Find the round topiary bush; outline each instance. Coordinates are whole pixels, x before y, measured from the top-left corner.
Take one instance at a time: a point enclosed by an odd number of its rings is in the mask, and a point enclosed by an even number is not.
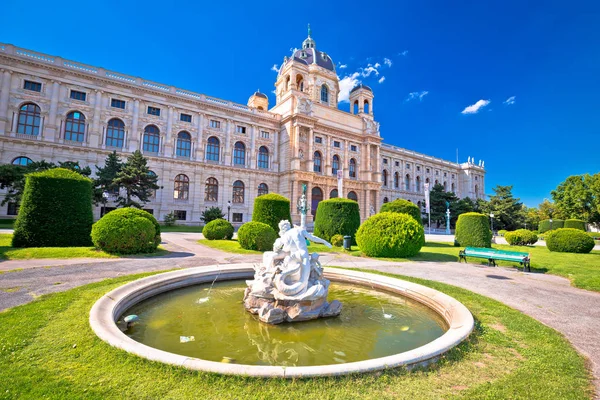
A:
[[[123,208],[109,212],[93,225],[91,235],[93,243],[96,247],[109,253],[125,254],[146,253],[154,252],[160,242],[160,232],[157,239],[157,233],[155,225],[156,220],[152,215],[145,211],[134,208]]]
[[[292,222],[290,208],[290,201],[285,197],[275,193],[271,193],[259,196],[254,199],[254,205],[252,217],[252,221],[265,223],[273,228],[277,233],[279,229],[278,225],[281,220],[287,220]]]
[[[12,245],[16,247],[61,247],[90,246],[92,242],[90,236],[93,222],[92,201],[92,181],[71,170],[60,168],[56,168],[41,172],[33,173],[27,175],[20,208],[15,224]]]
[[[559,229],[553,230],[546,235],[546,245],[549,250],[555,252],[582,253],[589,253],[594,248],[595,242],[591,237],[581,230],[570,228],[561,228]]]
[[[340,234],[336,234],[331,237],[330,242],[334,247],[342,247],[343,245],[343,241],[344,237]]]
[[[212,240],[229,240],[233,237],[234,229],[231,223],[223,219],[217,219],[212,221],[205,225],[202,232],[205,239]]]
[[[535,244],[538,240],[538,236],[533,232],[526,229],[520,229],[515,231],[505,233],[504,237],[510,245],[521,245],[519,246],[527,245],[531,245]]]
[[[339,234],[343,236],[351,236],[354,245],[356,242],[355,236],[360,224],[360,215],[359,206],[357,202],[353,200],[342,198],[335,198],[319,202],[314,224],[314,234],[319,237],[329,242],[334,235]]]
[[[491,247],[492,232],[491,232],[488,218],[486,215],[474,212],[467,212],[459,215],[456,225],[455,236],[455,240],[463,247]]]
[[[544,233],[551,230],[557,229],[564,228],[565,221],[560,219],[553,219],[551,224],[550,220],[544,220],[540,221],[539,225],[538,230],[540,233]]]
[[[264,223],[251,221],[244,224],[239,228],[237,237],[239,243],[242,248],[250,250],[267,251],[273,249],[273,245],[278,235],[272,227]]]
[[[585,232],[586,230],[586,224],[584,221],[576,219],[568,219],[564,221],[564,228],[568,228],[577,229]]]
[[[362,252],[371,257],[385,257],[398,258],[415,256],[420,250],[425,243],[425,239],[423,226],[416,221],[413,217],[405,213],[387,212],[383,212],[370,217],[361,225],[356,234],[356,240]]]
[[[397,199],[393,201],[383,204],[379,212],[390,212],[405,213],[411,215],[418,222],[423,226],[421,211],[418,206],[411,202],[407,200],[401,199]]]

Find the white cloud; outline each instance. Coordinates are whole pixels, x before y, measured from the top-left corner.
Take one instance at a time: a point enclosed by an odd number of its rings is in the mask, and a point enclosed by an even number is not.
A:
[[[343,69],[347,68],[347,64],[340,64],[338,67],[338,68]]]
[[[386,78],[384,77],[386,76],[382,76],[378,81],[380,84],[384,82]]]
[[[407,102],[409,101],[419,99],[417,100],[422,101],[425,96],[430,92],[426,91],[419,91],[415,92],[410,92],[405,100]]]
[[[407,56],[409,52],[408,50],[405,50],[401,52],[397,55]]]
[[[480,99],[474,104],[468,106],[460,113],[465,114],[474,114],[478,113],[481,109],[487,106],[491,102],[490,100],[486,100]]]
[[[503,102],[503,103],[507,105],[512,105],[514,104],[516,100],[516,96],[512,96],[508,98]]]
[[[393,66],[392,65],[392,61],[390,59],[386,58],[384,58],[384,64],[388,66],[389,67]]]
[[[372,66],[368,66],[368,67],[362,70],[361,75],[364,77],[369,77],[373,72],[377,77],[379,74],[379,73],[377,69]]]
[[[274,64],[271,68],[272,71],[277,72],[279,71],[278,66],[277,64]]]
[[[361,73],[356,72],[352,74],[345,76],[343,79],[339,80],[339,86],[340,90],[338,96],[338,102],[349,102],[350,91],[361,82],[358,79]]]
[[[377,63],[375,63],[374,67],[376,68],[380,68],[381,66],[381,64]]]

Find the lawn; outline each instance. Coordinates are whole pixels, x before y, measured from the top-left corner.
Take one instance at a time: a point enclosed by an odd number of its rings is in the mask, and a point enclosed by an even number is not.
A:
[[[14,227],[14,223],[15,219],[0,219],[0,229],[13,229]]]
[[[160,228],[161,228],[161,232],[184,232],[201,233],[203,228],[203,226],[197,226],[179,225],[175,225],[171,226],[161,225]]]
[[[105,292],[145,274],[107,280],[60,293],[43,296],[31,303],[0,313],[0,366],[1,398],[62,398],[119,399],[125,396],[129,399],[192,399],[201,397],[211,399],[275,398],[288,399],[438,399],[442,398],[463,399],[588,399],[592,397],[592,389],[585,361],[560,334],[529,317],[496,301],[453,286],[412,278],[405,279],[430,286],[447,293],[465,304],[476,318],[477,327],[470,339],[445,355],[437,365],[411,372],[401,369],[345,377],[289,380],[234,377],[191,371],[142,359],[112,347],[98,339],[88,325],[89,310],[96,300]]]
[[[236,239],[228,240],[212,240],[202,239],[197,242],[202,245],[227,252],[241,254],[262,254],[262,252],[253,250],[246,250],[241,247]],[[327,253],[325,252],[343,253],[355,255],[360,255],[360,252],[357,246],[352,246],[352,252],[345,251],[342,247],[335,247],[329,248],[324,245],[311,243],[308,248],[310,252]]]

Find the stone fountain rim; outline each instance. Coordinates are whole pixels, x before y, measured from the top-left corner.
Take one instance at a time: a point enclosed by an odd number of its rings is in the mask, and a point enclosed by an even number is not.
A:
[[[192,268],[163,273],[139,279],[114,289],[99,299],[91,308],[89,321],[92,329],[99,338],[112,346],[144,358],[190,369],[221,374],[261,377],[294,378],[325,376],[333,376],[376,371],[390,368],[423,366],[435,361],[442,355],[466,339],[474,329],[474,320],[471,313],[462,303],[443,293],[428,287],[388,276],[338,268],[324,268],[324,276],[332,281],[352,283],[396,293],[413,299],[435,311],[447,322],[448,330],[442,336],[418,348],[389,356],[348,363],[313,366],[286,367],[282,366],[263,366],[215,362],[176,354],[164,351],[145,345],[130,338],[121,331],[115,323],[123,312],[141,301],[164,292],[202,283],[211,282],[218,276],[217,281],[247,279],[251,279],[254,273],[253,264],[231,264]]]

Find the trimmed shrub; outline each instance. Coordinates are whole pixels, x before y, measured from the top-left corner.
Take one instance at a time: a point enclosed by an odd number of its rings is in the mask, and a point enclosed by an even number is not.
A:
[[[460,214],[456,223],[455,240],[463,247],[471,246],[472,247],[491,247],[492,232],[491,231],[488,216],[480,213],[472,212]]]
[[[587,234],[591,237],[596,240],[600,240],[600,232],[587,232]]]
[[[405,213],[387,212],[383,212],[370,217],[361,225],[356,234],[356,239],[362,252],[371,257],[389,257],[394,258],[409,257],[417,255],[422,247],[425,243],[425,238],[423,226],[416,221],[412,216]]]
[[[397,199],[393,201],[383,204],[379,212],[391,212],[404,213],[408,214],[414,218],[419,223],[423,226],[421,211],[418,206],[411,202],[407,200],[401,199]]]
[[[106,214],[98,221],[93,225],[91,235],[93,243],[96,247],[109,253],[125,254],[146,253],[154,252],[160,242],[160,227],[157,234],[157,223],[155,218],[147,212],[136,208],[121,208],[110,212]]]
[[[205,225],[202,232],[204,237],[209,240],[229,240],[233,237],[234,229],[231,223],[223,219],[217,219],[212,221]]]
[[[280,231],[278,225],[281,220],[287,220],[291,223],[292,222],[290,208],[290,201],[285,197],[275,193],[271,193],[259,196],[254,199],[254,205],[252,217],[252,221],[265,223],[273,228],[276,232]]]
[[[499,230],[498,233],[498,235],[504,237],[505,235],[508,231],[506,230]]]
[[[564,228],[565,221],[563,220],[557,219],[553,219],[552,223],[550,223],[550,220],[544,220],[540,221],[538,230],[540,233],[544,233],[551,230],[556,229]]]
[[[92,201],[92,181],[73,171],[61,168],[55,168],[46,171],[28,174],[26,180],[19,213],[15,223],[12,243],[13,247],[57,247],[88,246],[92,244],[90,236],[93,222]]]
[[[586,230],[586,224],[584,221],[576,219],[566,219],[564,223],[564,228],[568,228],[577,229],[585,232]]]
[[[355,236],[360,224],[360,217],[359,206],[357,202],[349,199],[341,198],[334,198],[319,202],[314,224],[314,234],[319,237],[329,242],[334,235],[339,234],[343,236],[352,236],[352,244],[356,244]]]
[[[538,240],[538,236],[533,232],[526,229],[520,229],[515,231],[505,233],[504,237],[510,245],[517,245],[521,246],[526,245],[531,245],[535,244]]]
[[[344,239],[343,235],[339,234],[336,234],[332,236],[330,242],[334,247],[342,247],[343,245],[343,239]]]
[[[594,248],[595,244],[594,240],[588,235],[580,230],[571,228],[563,228],[559,229],[553,230],[546,235],[546,245],[549,250],[555,252],[582,253],[589,253]]]
[[[278,236],[274,229],[269,225],[259,222],[252,221],[244,224],[238,229],[238,242],[242,248],[250,250],[267,251],[273,249],[273,245]]]

